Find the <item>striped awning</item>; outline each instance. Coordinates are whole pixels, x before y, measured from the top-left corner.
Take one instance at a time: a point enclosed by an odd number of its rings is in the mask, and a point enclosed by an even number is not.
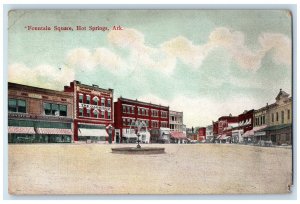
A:
[[[8,129],[8,133],[19,134],[36,134],[33,127],[21,127],[9,126]]]
[[[86,137],[90,136],[97,137],[108,137],[108,134],[106,130],[104,129],[93,129],[82,128],[78,129],[78,135],[81,136]]]
[[[171,132],[171,137],[177,139],[186,139],[186,137],[183,132],[180,132],[175,131]]]
[[[71,129],[67,129],[51,128],[37,128],[37,133],[40,134],[58,135],[72,135],[72,131]]]

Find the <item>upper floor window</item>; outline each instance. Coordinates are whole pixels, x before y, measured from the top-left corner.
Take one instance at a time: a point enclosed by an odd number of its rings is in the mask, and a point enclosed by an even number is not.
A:
[[[274,113],[272,113],[272,122],[274,122]]]
[[[276,114],[276,121],[279,121],[279,115],[277,111]]]
[[[104,118],[105,116],[105,111],[101,111],[101,118]]]
[[[107,112],[107,119],[111,119],[111,112]]]
[[[134,114],[134,107],[131,107],[132,114]]]
[[[67,116],[67,105],[56,104],[50,103],[44,103],[44,109],[45,115],[49,115],[62,116]]]
[[[126,106],[123,105],[122,107],[123,111],[123,113],[126,113]]]
[[[290,110],[288,108],[287,113],[287,119],[290,120]]]
[[[79,116],[83,116],[83,109],[81,107],[79,110]]]
[[[9,99],[8,102],[8,111],[11,112],[15,112],[26,113],[26,102],[25,100],[13,99]]]
[[[83,103],[83,95],[81,94],[79,94],[79,103]]]
[[[161,117],[166,118],[167,118],[167,112],[163,111],[161,111]]]
[[[91,117],[91,113],[90,109],[87,109],[87,116],[86,114],[87,117]]]
[[[107,107],[111,107],[111,100],[109,98],[107,101]]]
[[[94,97],[93,99],[94,105],[98,105],[99,98],[98,97]]]
[[[152,117],[158,117],[158,110],[152,110],[151,113]]]
[[[90,96],[88,94],[86,97],[86,104],[90,104]]]
[[[281,123],[284,123],[284,111],[281,111]]]
[[[94,112],[93,110],[94,118],[98,118],[98,113],[99,113],[95,108]]]
[[[105,106],[105,98],[101,98],[101,106]]]

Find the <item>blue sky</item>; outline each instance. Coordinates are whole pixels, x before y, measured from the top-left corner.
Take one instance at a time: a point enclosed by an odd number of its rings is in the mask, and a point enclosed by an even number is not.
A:
[[[72,11],[10,11],[9,18],[9,52],[8,81],[47,88],[62,90],[64,85],[75,79],[87,84],[97,84],[104,88],[114,88],[116,100],[119,96],[169,105],[171,109],[184,112],[184,122],[188,126],[204,126],[208,125],[222,115],[239,114],[246,110],[262,107],[267,103],[273,103],[280,88],[291,94],[291,17],[289,11],[279,10],[172,10],[167,11],[157,10],[123,11],[119,10],[99,11],[76,10]],[[29,31],[24,27],[29,26],[73,26],[74,31]],[[108,27],[110,31],[76,31],[77,25],[84,26],[101,26]],[[111,30],[113,26],[121,25],[124,29],[120,31]]]

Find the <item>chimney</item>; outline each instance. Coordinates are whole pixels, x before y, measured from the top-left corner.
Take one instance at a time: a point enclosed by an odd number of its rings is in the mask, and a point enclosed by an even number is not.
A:
[[[99,88],[99,86],[94,84],[92,84],[93,87],[98,88]]]

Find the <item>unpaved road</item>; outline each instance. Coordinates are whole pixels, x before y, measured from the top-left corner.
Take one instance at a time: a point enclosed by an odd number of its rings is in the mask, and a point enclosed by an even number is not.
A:
[[[259,147],[239,145],[217,144],[170,144],[164,145],[156,144],[142,145],[147,146],[166,147],[166,153],[161,155],[124,155],[111,153],[111,148],[119,146],[133,146],[135,145],[75,144],[33,144],[29,145],[9,145],[9,193],[14,194],[142,194],[237,194],[276,193],[288,193],[288,186],[291,182],[292,168],[292,149]]]

